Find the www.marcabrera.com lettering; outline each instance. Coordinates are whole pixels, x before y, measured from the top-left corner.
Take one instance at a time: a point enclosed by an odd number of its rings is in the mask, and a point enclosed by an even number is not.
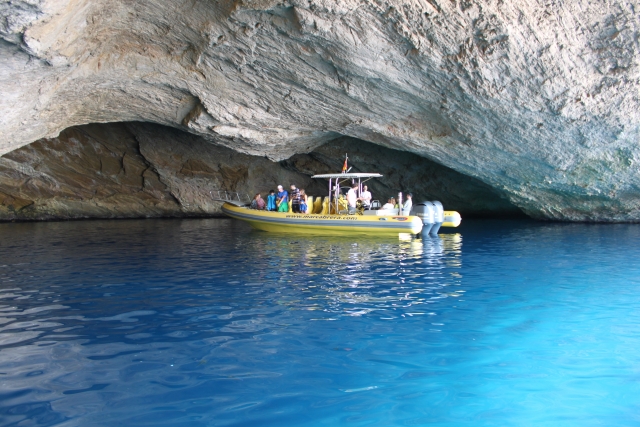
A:
[[[357,220],[357,217],[353,217],[349,216],[350,217],[331,216],[323,215],[325,216],[312,215],[314,216],[304,215],[287,215],[286,218],[310,219],[319,219],[340,220]]]

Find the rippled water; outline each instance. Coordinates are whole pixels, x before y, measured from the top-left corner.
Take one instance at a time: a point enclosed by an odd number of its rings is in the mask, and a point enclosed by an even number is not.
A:
[[[639,248],[640,225],[577,225],[518,222],[467,221],[456,233],[422,240],[321,238],[255,232],[233,220],[192,220],[96,221],[0,225],[0,426],[337,426],[437,425],[442,426],[640,426],[640,283]]]

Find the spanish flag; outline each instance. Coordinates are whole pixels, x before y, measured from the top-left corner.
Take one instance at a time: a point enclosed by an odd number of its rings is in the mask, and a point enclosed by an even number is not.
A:
[[[342,169],[342,173],[346,173],[348,167],[347,164],[348,157],[346,155],[345,158],[344,164]]]

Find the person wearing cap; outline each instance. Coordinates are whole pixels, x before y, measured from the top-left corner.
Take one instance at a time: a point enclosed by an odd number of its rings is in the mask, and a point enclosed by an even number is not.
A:
[[[288,202],[289,195],[287,191],[283,189],[283,185],[278,185],[277,190],[278,188],[278,192],[276,196],[276,203],[278,208],[277,212],[288,212],[289,209]]]

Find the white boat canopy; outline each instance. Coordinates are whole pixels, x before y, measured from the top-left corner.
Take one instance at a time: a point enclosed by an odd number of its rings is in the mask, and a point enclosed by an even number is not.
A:
[[[321,174],[312,176],[311,178],[324,178],[329,179],[333,178],[344,179],[353,179],[372,178],[376,178],[384,176],[377,173],[335,173],[333,174]]]

